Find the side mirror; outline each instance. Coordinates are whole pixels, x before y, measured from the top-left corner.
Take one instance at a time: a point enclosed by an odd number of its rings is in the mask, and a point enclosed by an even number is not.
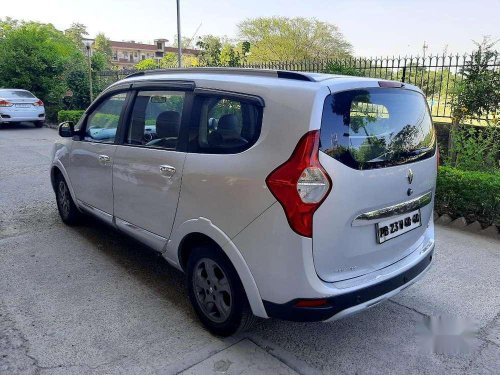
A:
[[[66,121],[59,124],[58,129],[59,135],[62,137],[73,137],[74,133],[74,126],[73,122],[69,121]]]

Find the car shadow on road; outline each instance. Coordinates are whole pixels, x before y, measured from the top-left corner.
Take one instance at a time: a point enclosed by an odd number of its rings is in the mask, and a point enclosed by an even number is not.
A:
[[[185,278],[184,274],[169,264],[161,254],[142,244],[131,237],[94,218],[85,217],[82,225],[73,228],[95,246],[99,251],[125,270],[127,274],[132,276],[154,293],[164,299],[170,304],[182,309],[192,320],[196,318],[190,304],[185,286]]]
[[[4,129],[7,130],[23,130],[36,129],[35,125],[31,123],[25,122],[21,123],[4,123],[0,124],[0,130]]]

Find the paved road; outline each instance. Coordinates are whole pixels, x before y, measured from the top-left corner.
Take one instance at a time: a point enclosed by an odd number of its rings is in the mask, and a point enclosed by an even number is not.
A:
[[[48,128],[37,129],[27,126],[0,128],[0,374],[83,374],[108,373],[167,374],[183,372],[193,374],[279,373],[374,374],[400,373],[411,374],[500,374],[500,241],[441,227],[437,228],[437,254],[434,266],[424,279],[394,298],[362,314],[338,322],[306,324],[265,319],[246,335],[228,339],[214,338],[200,326],[188,302],[183,283],[183,276],[146,248],[94,220],[76,229],[63,226],[58,217],[48,176],[49,153],[57,132]]]

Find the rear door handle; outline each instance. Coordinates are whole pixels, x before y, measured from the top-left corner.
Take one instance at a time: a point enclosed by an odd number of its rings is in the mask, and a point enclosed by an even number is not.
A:
[[[175,173],[176,171],[175,167],[168,165],[160,165],[160,173],[164,176],[168,177],[172,177]]]
[[[111,158],[109,156],[105,155],[99,155],[98,158],[100,164],[106,166],[110,164]]]

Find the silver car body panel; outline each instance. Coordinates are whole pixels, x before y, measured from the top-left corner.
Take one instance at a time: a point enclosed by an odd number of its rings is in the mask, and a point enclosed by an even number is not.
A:
[[[186,154],[181,152],[141,147],[135,147],[119,145],[114,153],[113,174],[114,216],[120,219],[152,233],[153,240],[157,236],[167,239],[171,231],[176,213],[182,179],[184,162]],[[172,175],[164,175],[161,168],[166,165],[170,166],[176,170]]]
[[[117,146],[113,144],[88,142],[86,141],[73,141],[70,149],[69,162],[69,174],[77,199],[92,207],[100,210],[108,214],[113,215],[113,200],[112,167],[114,155]],[[104,155],[108,156],[110,161],[104,161],[99,157]]]

